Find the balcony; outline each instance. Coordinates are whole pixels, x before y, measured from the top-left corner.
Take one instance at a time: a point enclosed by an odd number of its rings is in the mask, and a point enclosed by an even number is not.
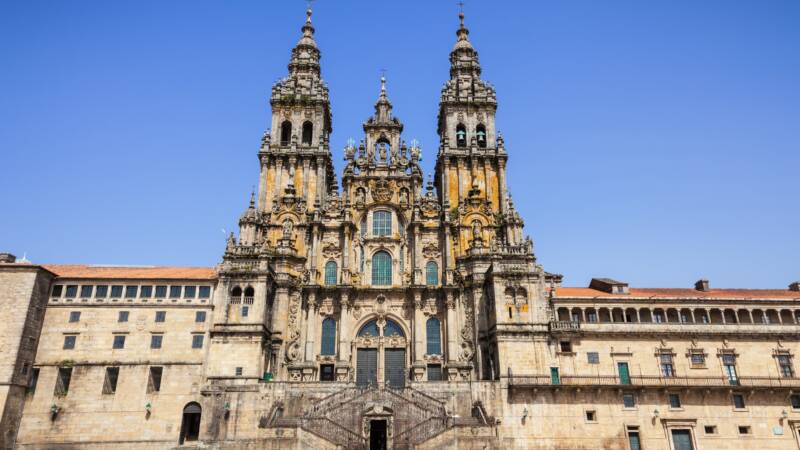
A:
[[[735,380],[731,380],[726,377],[671,377],[631,375],[625,384],[617,375],[567,375],[553,376],[544,374],[530,375],[520,375],[512,374],[510,370],[507,378],[509,387],[520,388],[578,388],[583,387],[640,388],[665,388],[674,387],[693,388],[715,388],[780,389],[800,389],[800,378],[746,377],[741,377]]]
[[[551,332],[557,331],[564,332],[576,332],[580,331],[581,322],[573,321],[551,321],[549,327]]]

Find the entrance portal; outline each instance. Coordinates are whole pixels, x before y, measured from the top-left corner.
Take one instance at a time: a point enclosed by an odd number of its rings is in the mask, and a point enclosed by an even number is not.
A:
[[[387,450],[387,424],[386,420],[370,420],[370,445],[369,450]]]
[[[201,414],[201,406],[193,401],[185,406],[183,413],[182,421],[179,439],[179,443],[182,444],[186,441],[194,441],[198,440],[200,428]]]

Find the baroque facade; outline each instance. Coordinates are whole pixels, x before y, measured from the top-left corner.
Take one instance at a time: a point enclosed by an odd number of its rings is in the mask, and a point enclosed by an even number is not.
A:
[[[329,144],[333,118],[309,10],[299,43],[292,49],[288,75],[271,88],[271,125],[258,150],[259,184],[239,222],[239,234],[228,237],[221,263],[215,268],[121,267],[31,264],[4,253],[0,259],[0,303],[7,322],[0,335],[3,416],[0,425],[5,448],[139,448],[500,449],[800,449],[800,382],[793,366],[800,336],[800,283],[773,290],[713,289],[703,279],[690,289],[640,289],[600,277],[585,288],[562,287],[560,275],[546,272],[537,261],[531,239],[523,235],[523,222],[513,205],[505,177],[508,152],[495,124],[496,90],[481,78],[481,67],[462,17],[450,58],[450,75],[441,92],[438,120],[439,145],[434,174],[426,180],[420,165],[421,148],[405,142],[382,79],[373,115],[363,123],[364,138],[345,147],[340,189]]]

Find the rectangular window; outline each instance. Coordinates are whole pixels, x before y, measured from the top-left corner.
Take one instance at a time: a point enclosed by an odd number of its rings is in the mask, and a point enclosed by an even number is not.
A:
[[[595,410],[586,410],[585,413],[585,418],[586,422],[596,422],[597,420],[597,415]]]
[[[54,395],[59,396],[66,396],[68,392],[71,379],[72,368],[65,368],[63,367],[58,369],[58,374],[55,387]]]
[[[162,285],[158,285],[157,287],[156,285],[155,296],[157,298],[165,298],[167,294],[167,286]]]
[[[136,298],[137,296],[138,286],[126,286],[125,289],[125,297],[128,298]]]
[[[152,393],[160,391],[161,382],[163,371],[163,367],[150,367],[148,380],[147,393]]]
[[[331,382],[335,380],[334,373],[334,365],[330,364],[324,364],[320,366],[320,381],[324,381]]]
[[[152,296],[153,287],[148,285],[144,286],[141,286],[140,291],[140,298],[151,298]]]
[[[794,378],[794,372],[792,363],[791,356],[787,354],[781,354],[777,355],[777,359],[779,366],[781,377],[786,378]]]
[[[163,335],[157,334],[153,334],[155,335],[151,335],[151,341],[150,348],[153,349],[158,349],[162,348]]]
[[[671,354],[663,353],[660,356],[660,362],[662,374],[663,378],[664,377],[670,378],[675,376],[675,373],[673,363],[673,359]]]
[[[123,286],[119,285],[112,285],[111,288],[111,298],[118,298],[122,297],[123,290]]]
[[[156,311],[155,316],[155,322],[159,323],[164,322],[165,322],[166,315],[166,311]]]
[[[169,297],[175,299],[180,298],[181,294],[181,286],[170,286],[169,291]]]
[[[571,341],[560,341],[560,351],[563,353],[571,353],[572,351],[572,345]]]
[[[27,392],[28,394],[32,394],[35,393],[36,387],[38,383],[39,374],[40,370],[39,368],[33,368],[29,382],[28,381]]]
[[[597,352],[587,352],[587,362],[590,364],[599,364],[599,353]]]
[[[69,317],[69,322],[72,323],[79,322],[80,320],[81,312],[77,311],[71,311]]]
[[[790,401],[792,409],[799,410],[800,410],[800,394],[792,394],[790,397]]]
[[[204,299],[209,298],[211,290],[210,286],[200,286],[199,289],[199,298]]]
[[[750,426],[738,426],[738,430],[739,434],[743,435],[747,435],[751,434],[751,430]]]
[[[241,316],[244,317],[248,317],[249,313],[249,307],[247,306],[242,306],[241,312]]]
[[[637,428],[632,426],[627,429],[630,450],[641,450],[641,443],[638,426]]]
[[[125,345],[125,340],[126,336],[124,335],[114,335],[112,348],[115,349],[123,349]]]
[[[656,323],[663,323],[664,321],[664,317],[662,312],[655,312],[653,315],[653,321]]]
[[[746,407],[745,399],[743,394],[733,394],[732,397],[733,404],[735,409],[745,409]]]
[[[733,354],[722,354],[723,369],[725,374],[728,378],[729,384],[734,385],[738,385],[739,383],[736,368],[736,356]]]
[[[205,322],[206,320],[206,312],[204,311],[197,311],[196,314],[195,318],[195,322]]]
[[[108,294],[108,286],[106,285],[97,285],[95,291],[95,298],[106,298]]]
[[[116,391],[119,374],[119,367],[107,367],[106,369],[104,383],[102,392],[107,395],[114,394]]]
[[[442,381],[442,368],[440,364],[429,364],[427,367],[427,381]]]
[[[67,349],[70,350],[75,348],[75,346],[77,335],[65,335],[64,338],[63,349]]]
[[[92,294],[93,289],[93,285],[82,285],[80,289],[80,297],[83,298],[90,298]]]
[[[195,298],[196,294],[196,286],[185,286],[184,289],[184,298]]]
[[[68,298],[75,298],[77,294],[78,289],[78,285],[67,285],[66,290],[65,297]]]
[[[241,367],[236,367],[235,370],[235,376],[239,377],[243,375],[243,368]]]
[[[373,214],[373,234],[376,236],[386,236],[390,235],[391,231],[391,213],[387,211],[375,211]]]
[[[587,322],[592,323],[596,323],[597,321],[597,313],[593,311],[589,311],[587,314]]]
[[[693,368],[705,367],[705,354],[701,351],[693,350],[690,355],[690,362]]]
[[[127,322],[128,322],[129,314],[129,312],[127,311],[120,311],[118,314],[118,322],[122,323]]]
[[[63,290],[63,285],[57,285],[53,286],[51,297],[61,297]]]
[[[623,404],[625,408],[635,408],[636,406],[635,398],[634,394],[630,393],[624,393],[623,396]]]
[[[704,426],[704,433],[706,434],[713,435],[717,434],[717,427],[713,425],[708,425]]]
[[[192,338],[192,348],[195,349],[199,349],[203,347],[203,343],[204,335],[193,335]]]
[[[669,400],[670,408],[681,408],[681,402],[679,394],[668,394]]]

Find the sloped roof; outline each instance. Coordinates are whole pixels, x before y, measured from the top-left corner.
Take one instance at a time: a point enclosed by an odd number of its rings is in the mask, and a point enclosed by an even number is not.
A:
[[[699,291],[695,289],[687,288],[629,288],[629,294],[622,294],[609,293],[595,289],[580,287],[561,287],[556,289],[555,296],[563,298],[572,297],[586,298],[603,297],[611,298],[648,297],[664,299],[680,298],[691,299],[771,299],[800,300],[800,292],[796,292],[785,289],[712,289],[708,291]]]
[[[147,279],[202,280],[212,280],[216,278],[216,270],[212,267],[152,267],[118,266],[72,265],[43,265],[44,268],[54,273],[60,278],[79,279]]]

